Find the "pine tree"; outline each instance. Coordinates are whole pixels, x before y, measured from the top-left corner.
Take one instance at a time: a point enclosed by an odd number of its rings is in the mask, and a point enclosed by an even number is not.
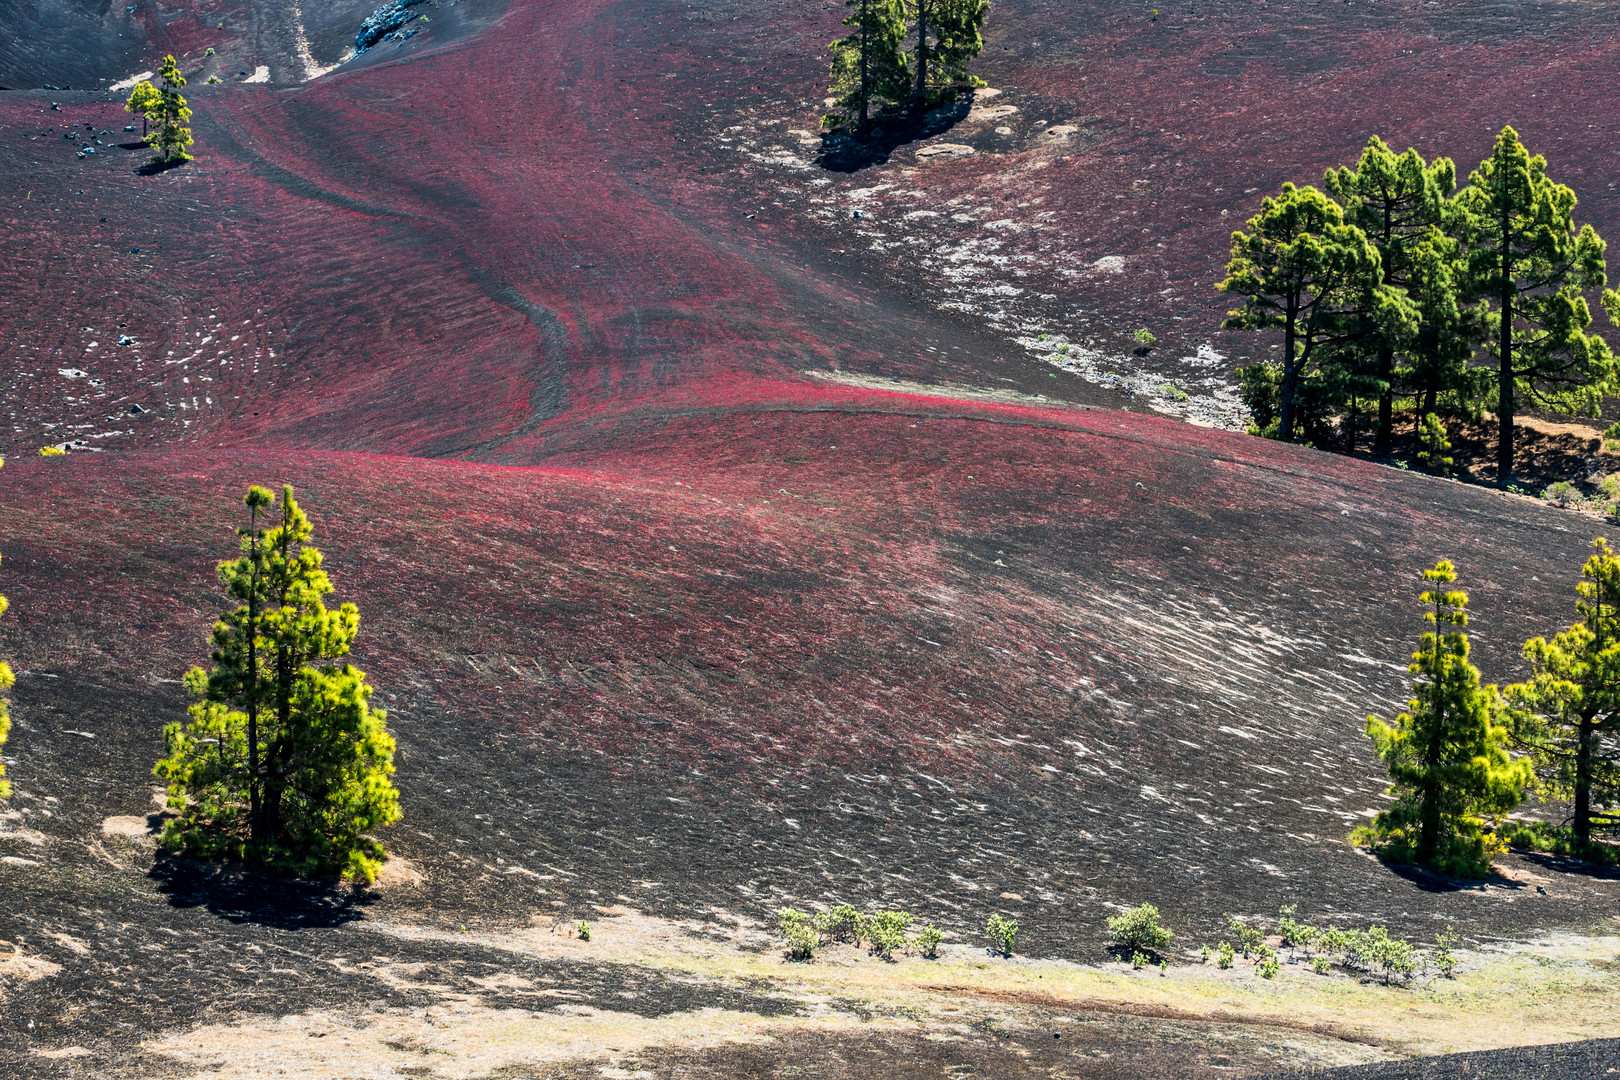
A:
[[[912,68],[916,72],[911,106],[918,109],[954,100],[961,89],[982,86],[984,81],[966,72],[966,64],[979,55],[983,47],[982,29],[989,12],[989,0],[916,0],[917,43],[912,52]]]
[[[292,872],[374,878],[384,849],[368,833],[399,818],[398,796],[390,781],[394,743],[386,728],[386,713],[370,708],[364,674],[348,664],[339,665],[358,630],[359,614],[352,602],[328,611],[321,598],[333,590],[311,539],[312,529],[288,486],[283,488],[278,525],[262,531],[258,512],[274,510],[272,493],[255,486],[246,497],[250,525],[239,532],[242,556],[219,564],[219,576],[239,606],[216,622],[211,638],[213,669],[189,671],[184,682],[195,698],[189,725],[174,723],[165,728],[166,755],[154,769],[168,784],[170,807],[179,812],[162,834],[171,849],[252,860]]]
[[[1355,168],[1328,169],[1324,186],[1343,206],[1346,221],[1361,228],[1380,254],[1382,284],[1408,289],[1412,284],[1419,250],[1430,247],[1451,215],[1448,201],[1455,188],[1455,165],[1444,157],[1427,164],[1413,148],[1398,156],[1375,135],[1368,142]],[[1358,336],[1357,350],[1368,354],[1369,363],[1359,365],[1366,386],[1378,399],[1374,447],[1376,453],[1387,453],[1392,442],[1394,401],[1397,388],[1396,355],[1412,341],[1390,336],[1383,328],[1369,323]],[[1432,290],[1447,279],[1431,277],[1426,284]],[[1407,326],[1403,320],[1393,324],[1397,332]],[[1367,305],[1368,310],[1378,310],[1378,305]]]
[[[149,81],[142,80],[134,86],[126,103],[126,111],[140,115],[142,120],[142,137],[144,142],[148,133],[148,123],[157,115],[162,103],[162,97]]]
[[[1376,816],[1370,825],[1352,834],[1352,842],[1367,843],[1394,860],[1429,863],[1460,876],[1483,876],[1499,843],[1486,822],[1517,806],[1532,778],[1528,761],[1511,761],[1504,747],[1508,737],[1500,694],[1494,686],[1481,686],[1478,670],[1469,661],[1467,594],[1442,588],[1457,579],[1452,563],[1443,560],[1422,575],[1430,587],[1421,594],[1421,602],[1433,608],[1423,617],[1434,629],[1425,633],[1408,669],[1416,677],[1413,698],[1392,725],[1370,715],[1365,726],[1389,772],[1394,802]]]
[[[1362,230],[1345,222],[1340,206],[1316,188],[1285,183],[1277,196],[1264,198],[1260,213],[1246,223],[1250,232],[1233,232],[1226,278],[1215,287],[1245,298],[1243,307],[1229,312],[1224,328],[1252,330],[1283,329],[1283,345],[1278,384],[1278,437],[1291,442],[1296,436],[1301,384],[1314,367],[1357,332],[1362,317],[1381,325],[1411,320],[1398,291],[1380,282],[1380,258]]]
[[[1614,355],[1602,338],[1584,333],[1592,318],[1582,290],[1601,289],[1605,283],[1604,243],[1589,225],[1574,229],[1575,192],[1547,178],[1545,158],[1530,155],[1510,125],[1498,135],[1492,156],[1481,163],[1459,200],[1469,214],[1471,285],[1474,295],[1490,300],[1497,360],[1498,482],[1510,481],[1514,462],[1514,419],[1523,398],[1558,412],[1596,414],[1603,396],[1620,386]]]
[[[181,73],[173,55],[167,55],[158,71],[164,85],[158,94],[159,100],[153,111],[153,119],[159,125],[154,145],[158,152],[152,159],[153,164],[176,164],[193,158],[185,149],[194,142],[192,132],[186,125],[192,114],[180,92],[188,82]]]
[[[1572,830],[1582,844],[1590,842],[1593,829],[1620,827],[1620,814],[1593,809],[1613,807],[1620,796],[1620,563],[1602,537],[1593,541],[1594,554],[1584,564],[1576,608],[1581,620],[1549,641],[1539,636],[1526,641],[1523,651],[1533,670],[1531,679],[1505,688],[1504,694],[1513,708],[1515,734],[1534,759],[1544,789],[1554,797],[1572,802]]]
[[[1430,473],[1442,474],[1450,471],[1455,462],[1448,454],[1452,446],[1445,426],[1437,415],[1431,412],[1424,415],[1419,428],[1419,449],[1416,455],[1419,464]]]
[[[9,735],[11,725],[8,700],[0,696],[0,746],[4,745]],[[15,678],[12,670],[7,662],[0,660],[0,691],[8,690],[15,684]],[[0,760],[0,799],[11,798],[12,787],[9,781],[5,779],[5,765]],[[4,615],[10,605],[5,595],[0,595],[0,616]],[[4,467],[4,459],[0,457],[0,468]]]
[[[832,128],[853,122],[858,129],[870,126],[872,112],[909,100],[910,84],[903,44],[907,32],[901,0],[845,0],[852,13],[842,22],[852,33],[831,43],[832,52],[830,96],[834,98],[834,110],[823,117],[823,126]]]

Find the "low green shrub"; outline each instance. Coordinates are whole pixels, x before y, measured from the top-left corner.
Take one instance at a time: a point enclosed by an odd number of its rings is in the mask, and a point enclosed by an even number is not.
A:
[[[1311,964],[1312,969],[1316,974],[1323,975],[1327,974],[1331,968],[1331,960],[1326,955],[1317,955],[1312,959]]]
[[[1258,927],[1250,927],[1235,917],[1229,915],[1227,928],[1229,936],[1236,940],[1238,949],[1244,958],[1249,958],[1258,948],[1263,940],[1264,935]]]
[[[1155,344],[1158,339],[1150,330],[1144,328],[1136,331],[1133,336],[1139,346],[1150,347]]]
[[[1503,841],[1512,846],[1607,865],[1620,864],[1620,847],[1599,841],[1581,841],[1572,828],[1539,821],[1522,821],[1508,820],[1497,830],[1497,834]]]
[[[1429,960],[1444,978],[1455,978],[1456,960],[1454,951],[1461,943],[1461,937],[1453,927],[1448,926],[1440,933]]]
[[[891,959],[894,950],[903,946],[905,942],[905,933],[913,918],[909,913],[893,910],[879,910],[865,920],[864,935],[870,946],[872,953],[884,959]]]
[[[1218,967],[1224,970],[1230,968],[1234,961],[1236,952],[1233,946],[1228,942],[1223,940],[1219,943],[1216,954]]]
[[[1137,951],[1132,954],[1130,962],[1133,969],[1138,970],[1146,966],[1149,961],[1149,957],[1143,952]]]
[[[1275,977],[1279,970],[1279,958],[1273,954],[1262,958],[1256,965],[1256,973],[1261,977],[1269,980]]]
[[[805,961],[812,960],[820,939],[813,919],[804,912],[785,906],[777,911],[779,931],[787,947],[789,957],[794,960]]]
[[[1557,481],[1547,486],[1542,493],[1543,499],[1559,506],[1571,506],[1584,501],[1579,489],[1572,483],[1565,481]]]
[[[583,941],[591,941],[592,929],[590,922],[583,920],[579,920],[576,924],[575,930],[578,938]]]
[[[848,941],[858,946],[865,935],[867,920],[857,909],[848,904],[838,904],[815,918],[815,928],[824,939],[835,941]]]
[[[1145,903],[1130,909],[1118,916],[1108,918],[1107,925],[1114,947],[1122,951],[1134,951],[1140,949],[1157,950],[1166,947],[1174,934],[1160,924],[1160,912],[1154,904]]]
[[[1003,955],[1010,958],[1013,954],[1018,927],[1017,921],[998,914],[992,914],[986,922],[985,932],[995,947]]]
[[[938,956],[938,948],[942,939],[942,933],[934,924],[928,923],[917,934],[914,940],[915,950],[923,957],[932,959]]]

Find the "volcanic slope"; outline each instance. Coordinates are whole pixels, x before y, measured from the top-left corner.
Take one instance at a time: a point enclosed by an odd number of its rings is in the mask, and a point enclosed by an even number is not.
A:
[[[1383,800],[1362,717],[1399,708],[1416,633],[1415,570],[1451,556],[1476,600],[1476,646],[1488,678],[1518,678],[1517,643],[1567,623],[1587,522],[1529,501],[1140,414],[1166,400],[1133,391],[1146,362],[1112,345],[1116,373],[1054,370],[1028,327],[965,308],[951,277],[876,247],[851,185],[925,184],[902,146],[885,163],[736,161],[739,118],[766,112],[813,124],[823,43],[838,15],[783,5],[527,3],[474,8],[463,24],[435,17],[407,46],[307,82],[193,87],[198,161],[142,176],[113,95],[57,91],[0,94],[8,233],[0,280],[0,356],[5,364],[3,650],[19,669],[0,875],[25,902],[1,916],[4,1062],[17,1075],[347,1075],[357,1059],[378,1075],[561,1075],[600,1068],[765,1076],[805,1059],[827,1076],[1069,1070],[1077,1075],[1213,1075],[1615,1034],[1593,1002],[1620,1001],[1611,940],[1539,934],[1612,928],[1614,878],[1515,855],[1480,886],[1395,873],[1341,842]],[[154,855],[151,763],[221,600],[211,567],[231,550],[236,501],[248,482],[297,486],[339,589],[365,616],[356,651],[397,731],[405,821],[386,837],[397,858],[377,891],[299,890]],[[1479,945],[1460,989],[1389,990],[1287,967],[1281,989],[1188,966],[1165,976],[1099,970],[1108,913],[1154,901],[1189,945],[1214,937],[1226,912],[1262,916],[1289,902],[1320,923],[1384,924],[1427,941],[1448,921]],[[775,907],[901,904],[948,931],[945,959],[886,965],[843,949],[810,966],[783,963],[765,928]],[[979,148],[926,166],[990,188],[1085,165]],[[1060,40],[1041,59],[992,37],[985,71],[1009,101],[1073,58]],[[1131,324],[1140,292],[1128,251],[1123,276],[1075,278],[1098,296],[1097,335]],[[987,961],[978,931],[992,911],[1018,917],[1025,961]],[[1070,312],[1079,292],[1043,292],[988,277],[1007,311]],[[1398,995],[1436,1004],[1431,1021],[1398,1031],[1387,1018]],[[1123,35],[1112,8],[1072,16],[1081,36]],[[995,34],[1029,26],[1043,9],[1007,3]],[[1568,49],[1591,25],[1576,15],[1537,49]],[[581,917],[600,921],[591,946],[559,932]],[[773,168],[828,196],[806,208]],[[1514,1011],[1527,987],[1550,996],[1535,1015]],[[1205,320],[1206,304],[1169,298],[1165,310]],[[1327,75],[1284,67],[1282,87]],[[82,77],[116,77],[120,54]],[[1045,86],[1068,113],[1085,101]]]

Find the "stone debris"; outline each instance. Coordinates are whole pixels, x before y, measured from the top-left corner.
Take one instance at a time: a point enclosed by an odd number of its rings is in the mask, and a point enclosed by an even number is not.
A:
[[[415,33],[415,29],[401,30],[417,16],[410,9],[420,4],[423,0],[392,0],[394,1],[376,10],[363,21],[355,40],[355,54],[362,53],[385,40],[398,40],[402,42]]]

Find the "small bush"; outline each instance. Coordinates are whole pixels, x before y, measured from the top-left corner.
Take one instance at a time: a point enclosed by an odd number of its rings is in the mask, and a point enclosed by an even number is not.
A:
[[[1274,953],[1259,961],[1256,966],[1256,973],[1261,977],[1269,980],[1275,977],[1279,970],[1279,960]]]
[[[894,950],[903,946],[905,942],[905,932],[912,921],[912,916],[906,912],[890,910],[880,910],[865,920],[864,935],[868,941],[874,954],[884,959],[891,959]]]
[[[1620,864],[1620,847],[1597,841],[1582,842],[1572,828],[1539,821],[1510,821],[1504,822],[1498,831],[1501,840],[1513,846],[1608,865]]]
[[[1017,921],[998,914],[992,914],[986,922],[985,932],[995,947],[1003,955],[1010,958],[1013,954],[1018,927]]]
[[[1146,966],[1149,961],[1149,957],[1143,952],[1137,951],[1132,954],[1130,963],[1133,969],[1138,970]]]
[[[1144,903],[1106,921],[1115,948],[1122,950],[1160,949],[1168,945],[1174,934],[1160,924],[1160,914],[1155,905]]]
[[[1189,400],[1189,394],[1173,383],[1165,383],[1159,389],[1160,393],[1174,401],[1179,402],[1184,402]]]
[[[583,920],[579,920],[576,924],[575,930],[578,938],[583,941],[591,941],[592,928],[590,922]]]
[[[1150,347],[1154,345],[1158,339],[1150,330],[1144,328],[1136,331],[1133,336],[1139,346]]]
[[[814,953],[819,944],[819,939],[814,922],[809,915],[796,909],[784,907],[777,912],[780,933],[787,946],[789,957],[794,960],[807,961],[813,959]]]
[[[1263,939],[1263,935],[1260,929],[1248,926],[1235,917],[1228,915],[1228,934],[1237,941],[1239,950],[1244,958],[1249,958],[1259,947]]]
[[[1454,950],[1461,942],[1460,936],[1453,927],[1448,926],[1439,936],[1430,960],[1443,977],[1450,979],[1455,977],[1456,961]]]
[[[1066,355],[1070,350],[1070,346],[1067,342],[1059,345],[1056,351],[1061,355]]]
[[[858,945],[865,935],[867,919],[856,909],[849,904],[838,904],[816,917],[815,928],[824,938],[835,941],[844,940]]]
[[[1318,955],[1312,959],[1311,966],[1314,973],[1321,975],[1325,975],[1331,970],[1331,961],[1326,955]]]
[[[48,457],[64,455],[65,451],[62,448],[54,446],[44,446],[39,448],[38,454],[43,457]]]
[[[1285,946],[1300,946],[1309,947],[1316,938],[1319,932],[1316,928],[1300,922],[1293,917],[1298,905],[1285,905],[1279,908],[1278,930],[1281,937],[1281,944]]]
[[[1566,481],[1558,481],[1547,486],[1542,493],[1542,499],[1562,507],[1572,506],[1584,501],[1578,489],[1573,484]]]
[[[213,57],[216,51],[214,47],[209,47],[205,49],[205,57]]]
[[[1604,451],[1613,452],[1620,452],[1620,422],[1617,422],[1604,431],[1602,447]]]
[[[1228,942],[1223,940],[1219,943],[1216,955],[1218,967],[1223,970],[1228,969],[1232,966],[1236,953],[1234,947]]]
[[[936,958],[938,954],[938,948],[942,939],[942,932],[931,923],[926,925],[917,933],[914,944],[917,952],[923,957],[931,959]]]

